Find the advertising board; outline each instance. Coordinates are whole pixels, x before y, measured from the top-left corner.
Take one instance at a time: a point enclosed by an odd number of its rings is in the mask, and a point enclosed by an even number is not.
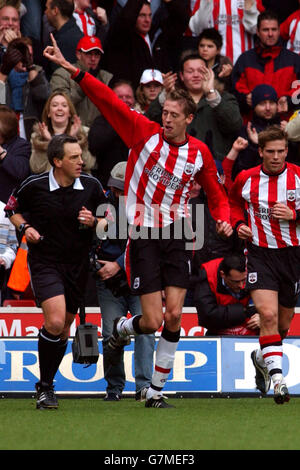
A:
[[[219,338],[207,339],[202,337],[201,342],[195,338],[182,338],[177,349],[173,370],[165,387],[165,391],[170,393],[191,392],[221,392],[221,344]],[[39,380],[38,354],[37,349],[37,338],[0,338],[0,393],[34,392],[34,384]],[[82,364],[73,364],[72,359],[71,345],[72,341],[70,338],[67,350],[56,377],[55,388],[58,393],[91,394],[105,393],[106,384],[103,372],[102,347],[102,341],[99,339],[99,348],[100,354],[98,362],[87,367]],[[126,378],[126,386],[124,392],[135,392],[134,371],[134,360],[133,355],[134,347],[133,342],[125,349],[124,355]]]

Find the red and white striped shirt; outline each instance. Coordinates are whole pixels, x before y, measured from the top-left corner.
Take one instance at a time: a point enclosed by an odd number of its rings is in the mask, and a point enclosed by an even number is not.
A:
[[[254,47],[254,36],[256,29],[257,18],[260,12],[265,10],[261,0],[256,0],[251,9],[251,13],[247,18],[244,8],[244,0],[217,0],[207,2],[207,0],[197,0],[188,26],[194,35],[199,35],[204,28],[214,28],[218,30],[222,36],[223,40],[223,45],[220,53],[230,58],[234,64],[240,55],[240,54]]]
[[[280,26],[280,33],[282,38],[287,42],[286,47],[290,50],[300,55],[300,10],[297,10],[284,21]]]
[[[252,243],[257,246],[271,248],[282,248],[300,245],[300,227],[295,220],[274,219],[272,216],[272,208],[276,202],[281,202],[296,211],[300,209],[300,167],[286,162],[284,169],[278,175],[271,175],[265,172],[261,166],[243,171],[238,175],[232,187],[230,194],[231,220],[232,225],[236,227],[240,223],[245,223],[244,218],[244,211],[246,208],[248,215],[248,223],[253,235]]]
[[[164,139],[163,130],[159,124],[150,120],[143,115],[131,109],[117,97],[113,91],[101,82],[86,72],[79,83],[83,91],[93,102],[116,131],[130,150],[126,170],[125,189],[127,216],[129,224],[151,227],[166,226],[179,218],[187,217],[187,205],[189,198],[189,192],[195,179],[201,184],[208,197],[209,207],[214,218],[229,222],[230,211],[227,196],[222,185],[219,180],[215,164],[207,146],[196,138],[187,136],[185,141],[180,144],[171,143]]]
[[[75,11],[74,9],[73,15],[76,21],[77,26],[78,26],[85,36],[94,36],[96,33],[96,27],[94,19],[86,12],[84,11],[80,11],[76,9]]]

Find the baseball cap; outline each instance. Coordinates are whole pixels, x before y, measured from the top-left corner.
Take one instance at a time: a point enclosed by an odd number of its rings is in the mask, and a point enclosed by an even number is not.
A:
[[[120,190],[124,190],[125,175],[127,162],[126,161],[122,161],[120,162],[119,162],[112,168],[110,177],[109,177],[108,181],[107,186],[111,186]]]
[[[140,84],[145,84],[143,85],[153,82],[157,82],[162,85],[163,85],[163,79],[162,75],[160,71],[155,69],[145,69],[140,79]]]
[[[268,100],[276,102],[278,101],[278,97],[276,92],[274,88],[270,85],[264,84],[260,84],[262,85],[258,85],[253,89],[252,94],[252,106],[254,109],[256,105],[263,101]]]
[[[95,36],[83,36],[78,42],[76,50],[78,51],[89,52],[89,51],[97,49],[98,50],[102,53],[104,53],[104,51],[101,42],[99,38]]]

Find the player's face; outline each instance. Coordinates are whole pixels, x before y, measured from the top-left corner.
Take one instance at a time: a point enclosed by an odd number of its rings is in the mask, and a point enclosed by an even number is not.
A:
[[[264,47],[270,47],[274,46],[278,42],[280,35],[280,28],[278,22],[275,20],[262,20],[259,28],[257,34],[261,43]]]
[[[233,292],[238,293],[243,289],[245,288],[246,279],[247,275],[245,270],[245,272],[241,272],[237,270],[233,269],[231,269],[227,275],[222,271],[220,271],[220,275],[224,280],[226,284]]]
[[[163,107],[162,116],[162,122],[164,130],[164,135],[166,139],[178,143],[184,141],[186,136],[186,128],[188,124],[192,121],[193,115],[186,116],[184,112],[184,107],[182,103],[178,101],[166,100]]]
[[[64,180],[68,180],[72,182],[74,179],[79,177],[81,173],[83,165],[82,154],[81,146],[77,143],[65,143],[64,146],[64,156],[62,160],[55,159],[56,168],[58,168]]]
[[[288,148],[285,140],[276,140],[265,143],[264,148],[259,148],[259,153],[263,160],[263,167],[268,173],[275,174],[280,172],[284,165],[286,157],[288,152]]]

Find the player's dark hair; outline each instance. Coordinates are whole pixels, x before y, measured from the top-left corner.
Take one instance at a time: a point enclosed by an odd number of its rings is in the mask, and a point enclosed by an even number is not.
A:
[[[220,264],[219,269],[223,271],[225,275],[228,275],[231,270],[233,269],[238,271],[242,273],[245,272],[246,268],[246,260],[245,256],[237,254],[229,254],[231,255],[226,255]]]
[[[61,135],[57,135],[53,136],[48,145],[47,152],[48,159],[51,165],[54,167],[54,160],[55,158],[61,160],[62,160],[65,154],[65,152],[64,145],[68,143],[78,143],[78,139],[75,137],[65,134],[59,134]]]
[[[287,147],[288,143],[288,136],[286,132],[279,127],[281,126],[275,125],[271,125],[273,126],[268,126],[265,130],[261,131],[258,135],[258,144],[259,148],[263,149],[265,146],[267,142],[278,140],[280,140],[278,141],[285,140],[286,144]]]
[[[202,31],[198,38],[198,47],[202,39],[206,39],[210,40],[214,43],[217,48],[217,49],[221,49],[223,44],[223,42],[222,35],[214,28],[207,28]]]

